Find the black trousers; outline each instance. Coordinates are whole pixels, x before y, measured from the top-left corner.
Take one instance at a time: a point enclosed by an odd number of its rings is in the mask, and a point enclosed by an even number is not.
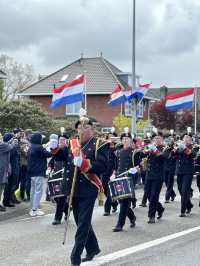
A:
[[[131,200],[133,199],[129,198],[128,199],[120,200],[120,210],[118,218],[117,226],[121,227],[122,229],[125,224],[126,218],[127,216],[132,224],[133,223],[136,221],[136,217],[133,210],[130,208],[131,204]]]
[[[110,213],[111,209],[112,206],[113,209],[117,208],[118,204],[118,202],[116,201],[113,202],[111,198],[109,188],[107,183],[105,186],[104,184],[104,193],[106,197],[106,200],[104,206],[104,210],[106,213]]]
[[[165,200],[168,201],[169,201],[170,197],[173,198],[176,196],[176,195],[173,189],[174,183],[174,174],[175,174],[173,170],[172,172],[167,170],[164,173],[164,180],[167,188],[165,196]]]
[[[160,192],[162,187],[163,181],[159,179],[151,180],[153,179],[147,179],[146,181],[145,188],[147,195],[147,197],[149,201],[149,206],[148,217],[150,218],[154,218],[157,210],[158,213],[161,213],[163,209],[164,209],[162,205],[159,201]]]
[[[27,176],[27,165],[23,165],[21,166],[20,177],[19,181],[20,189],[20,193],[21,199],[24,199],[25,197],[25,191],[27,195],[27,198],[30,198],[30,192],[31,186],[31,182],[28,182],[32,180],[28,177]]]
[[[55,198],[56,204],[56,210],[54,219],[59,221],[63,220],[62,219],[63,214],[64,212],[66,217],[68,213],[68,206],[69,206],[67,202],[66,201],[66,196],[64,197]]]
[[[190,199],[191,187],[193,176],[193,174],[179,174],[178,173],[177,178],[178,189],[181,196],[181,213],[185,213],[187,211],[185,210],[190,210],[193,206]]]
[[[94,206],[96,198],[84,198],[74,197],[72,204],[74,217],[77,226],[77,230],[75,236],[75,242],[71,255],[71,260],[72,264],[78,264],[78,266],[81,262],[81,255],[85,247],[87,254],[90,254],[100,249],[99,248],[99,247],[97,239],[92,227],[91,223]]]
[[[196,179],[196,183],[200,193],[200,174],[197,174]]]
[[[14,179],[12,173],[8,178],[8,182],[5,186],[3,198],[3,204],[6,205],[10,203],[11,203],[12,199],[12,197],[13,189],[12,191],[13,185],[13,181]]]

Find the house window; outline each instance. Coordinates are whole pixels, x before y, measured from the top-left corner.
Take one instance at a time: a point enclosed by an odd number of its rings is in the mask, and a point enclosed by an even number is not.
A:
[[[66,107],[66,115],[79,115],[80,108],[82,107],[82,102],[78,102],[71,104],[67,104]]]
[[[124,112],[125,110],[125,116],[131,116],[132,114],[131,109],[132,111],[131,107],[131,103],[127,102],[126,102],[124,106],[125,107]]]
[[[143,118],[144,110],[144,105],[143,101],[138,103],[137,104],[137,117],[142,118]],[[124,108],[125,106],[125,116],[131,116],[132,114],[132,108],[131,103],[126,102]]]
[[[144,106],[143,101],[142,101],[138,103],[137,106],[137,117],[142,118],[143,118],[144,112]]]

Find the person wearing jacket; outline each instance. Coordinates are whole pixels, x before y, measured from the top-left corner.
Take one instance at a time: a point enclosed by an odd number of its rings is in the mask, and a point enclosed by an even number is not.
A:
[[[5,186],[8,181],[8,177],[11,169],[10,168],[10,151],[12,150],[13,146],[7,143],[4,143],[3,140],[2,135],[0,135],[0,211],[6,211],[6,209],[1,203],[1,199]]]
[[[18,140],[14,135],[14,134],[9,132],[4,134],[3,139],[4,143],[11,144],[13,145],[13,147],[10,152],[10,165],[11,169],[10,173],[8,177],[8,181],[5,186],[3,200],[3,205],[6,207],[15,207],[15,203],[19,203],[16,200],[14,193],[16,189],[16,184],[19,172],[19,166],[18,147]]]
[[[118,178],[117,176],[123,173],[128,171],[131,178],[134,180],[135,175],[137,172],[136,168],[134,164],[136,162],[133,157],[134,157],[134,151],[132,147],[132,137],[130,133],[123,133],[120,138],[123,145],[123,148],[118,151],[116,155],[116,172],[113,173],[113,177],[110,178]],[[120,206],[120,210],[117,223],[115,227],[113,228],[113,232],[120,232],[122,231],[125,224],[126,218],[127,217],[129,218],[130,222],[130,226],[131,228],[135,227],[136,217],[133,210],[131,209],[131,205],[132,199],[130,198],[126,198],[122,200],[119,200]]]
[[[174,147],[174,141],[172,140],[171,139],[167,147],[164,149],[163,154],[165,158],[164,169],[164,179],[167,189],[165,195],[165,203],[169,203],[170,197],[173,202],[176,196],[176,195],[173,188],[174,184],[174,179],[176,167],[177,159],[177,155],[173,153]]]
[[[57,145],[58,146],[53,148],[55,149],[51,149],[53,156],[50,161],[48,165],[52,171],[56,172],[64,168],[63,185],[64,186],[66,186],[66,174],[68,170],[68,163],[67,165],[68,159],[68,148],[66,144],[66,136],[60,136]],[[56,210],[53,222],[52,221],[52,225],[56,225],[61,224],[63,213],[65,213],[65,217],[67,217],[68,210],[68,206],[67,197],[65,194],[65,196],[61,196],[57,198],[55,198],[56,206]]]
[[[31,180],[31,188],[30,197],[31,205],[31,209],[29,213],[31,217],[44,215],[43,211],[39,210],[40,201],[42,196],[43,190],[43,181],[46,174],[47,164],[47,158],[51,157],[53,155],[45,149],[42,145],[42,136],[39,132],[32,134],[32,135],[30,139],[30,147],[28,151],[27,160],[27,176],[32,179]]]
[[[147,197],[149,201],[149,208],[148,215],[149,219],[148,223],[151,224],[155,223],[155,219],[156,211],[158,214],[157,219],[159,219],[163,216],[164,209],[162,205],[159,201],[159,198],[164,179],[164,156],[162,151],[163,149],[163,140],[162,135],[160,132],[158,136],[157,134],[153,139],[152,144],[149,145],[148,159],[147,164],[147,170],[146,177],[145,190],[147,194]]]
[[[178,160],[177,179],[178,189],[181,196],[181,212],[180,217],[186,217],[186,214],[190,214],[191,210],[193,207],[193,205],[190,199],[191,187],[194,171],[194,159],[196,155],[196,153],[192,148],[192,140],[191,136],[187,135],[186,134],[183,138],[183,142],[180,143],[178,147],[177,154],[178,152]]]

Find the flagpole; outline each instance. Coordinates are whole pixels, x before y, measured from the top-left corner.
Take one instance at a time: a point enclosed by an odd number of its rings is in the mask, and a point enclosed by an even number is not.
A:
[[[86,88],[87,84],[86,75],[86,71],[84,71],[84,102],[85,108],[84,108],[86,111],[86,115],[87,113],[87,89]]]
[[[133,0],[133,16],[132,33],[132,92],[134,92],[136,88],[136,81],[135,64],[135,0]],[[137,129],[136,126],[136,107],[137,109],[136,99],[133,99],[132,102],[132,116],[131,131],[133,136],[136,136]]]
[[[194,103],[194,133],[196,137],[197,131],[197,87],[195,87],[194,90],[194,98],[195,96]]]

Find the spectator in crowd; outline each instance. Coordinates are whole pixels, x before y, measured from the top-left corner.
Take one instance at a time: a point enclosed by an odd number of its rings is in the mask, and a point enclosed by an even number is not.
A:
[[[12,150],[13,146],[13,145],[6,143],[3,142],[3,139],[1,133],[0,135],[0,211],[6,211],[6,207],[1,204],[1,200],[4,188],[5,188],[6,183],[8,183],[8,178],[10,174],[11,169],[10,166],[10,151]]]
[[[30,195],[31,205],[31,209],[29,213],[32,217],[36,216],[40,216],[44,215],[44,212],[39,209],[40,201],[42,196],[43,190],[43,181],[46,174],[47,164],[47,158],[52,156],[52,154],[45,149],[42,145],[42,135],[39,133],[35,133],[31,135],[30,140],[30,147],[28,151],[27,164],[27,174],[30,179],[31,177],[31,190]]]

